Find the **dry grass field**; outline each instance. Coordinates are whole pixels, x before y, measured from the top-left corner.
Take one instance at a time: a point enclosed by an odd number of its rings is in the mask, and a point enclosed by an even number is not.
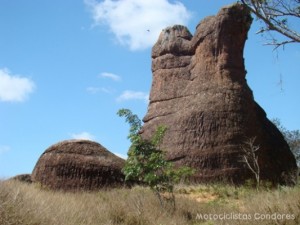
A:
[[[119,225],[201,225],[228,224],[232,225],[239,224],[283,224],[292,225],[300,224],[300,185],[292,188],[288,187],[279,187],[275,189],[262,188],[258,191],[254,189],[245,187],[235,187],[227,185],[177,185],[176,190],[176,211],[172,212],[166,209],[162,209],[156,197],[149,189],[137,186],[131,189],[119,189],[103,190],[96,192],[77,192],[73,193],[56,192],[43,189],[35,184],[28,184],[15,181],[0,181],[0,225],[7,225]]]

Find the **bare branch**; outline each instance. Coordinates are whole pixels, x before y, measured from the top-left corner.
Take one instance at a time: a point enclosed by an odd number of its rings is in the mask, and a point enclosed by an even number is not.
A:
[[[265,23],[266,27],[262,29],[257,33],[260,33],[274,31],[279,33],[289,39],[278,43],[271,43],[268,45],[275,45],[277,49],[278,47],[286,44],[295,43],[300,43],[300,32],[295,30],[291,28],[288,24],[289,19],[300,19],[300,1],[296,0],[285,1],[283,0],[241,0],[242,4],[246,5],[251,12],[256,15],[258,19],[259,19]]]
[[[255,172],[254,168],[252,168],[251,164],[249,162],[247,157],[245,155],[244,157],[244,161],[247,165],[250,170],[255,174],[256,174],[256,170]]]
[[[268,45],[275,46],[273,50],[275,50],[280,47],[283,46],[287,45],[286,44],[294,43],[296,42],[292,40],[280,42],[278,44],[274,39],[273,42],[269,43],[265,43],[264,45]]]
[[[257,187],[257,188],[259,187],[260,179],[260,169],[258,161],[258,157],[257,152],[260,148],[260,146],[254,144],[256,138],[254,137],[255,138],[250,138],[246,141],[245,141],[241,147],[242,150],[244,154],[243,153],[243,158],[242,162],[246,163],[246,164],[249,169],[255,176]]]

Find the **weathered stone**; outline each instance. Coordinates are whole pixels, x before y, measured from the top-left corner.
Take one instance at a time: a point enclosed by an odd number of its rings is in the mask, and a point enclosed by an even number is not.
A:
[[[13,180],[15,180],[26,183],[32,183],[31,176],[31,174],[19,174],[21,175],[17,175],[11,178]]]
[[[92,190],[104,187],[113,187],[123,185],[124,181],[124,176],[121,171],[124,165],[125,161],[110,152],[98,143],[86,140],[68,140],[66,141],[60,142],[48,148],[40,157],[33,171],[32,176],[33,182],[38,182],[42,185],[52,189],[75,190]]]
[[[222,8],[218,14],[205,19],[198,25],[194,37],[185,27],[177,25],[163,30],[152,50],[152,63],[153,81],[151,89],[148,111],[144,119],[144,125],[141,133],[144,138],[149,138],[154,132],[158,125],[165,125],[168,129],[161,147],[167,152],[168,159],[176,163],[174,164],[191,166],[197,170],[194,177],[195,181],[210,181],[225,180],[236,183],[241,183],[253,176],[245,163],[241,162],[242,156],[241,145],[248,139],[256,137],[256,144],[260,146],[258,153],[262,179],[282,184],[294,184],[296,177],[296,164],[295,159],[282,135],[274,125],[268,120],[264,111],[254,100],[252,92],[245,79],[246,73],[244,66],[243,50],[252,19],[247,9],[240,5],[236,4],[231,6]]]

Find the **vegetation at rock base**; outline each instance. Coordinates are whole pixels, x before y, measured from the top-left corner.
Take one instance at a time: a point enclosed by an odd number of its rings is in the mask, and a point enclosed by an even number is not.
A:
[[[277,118],[276,118],[271,121],[277,126],[277,127],[283,135],[289,146],[297,161],[297,164],[299,168],[300,166],[300,130],[289,130],[284,127],[281,123],[281,121]]]
[[[114,189],[100,190],[96,192],[61,192],[42,189],[37,185],[11,180],[9,181],[0,181],[0,225],[7,225],[120,225],[188,225],[229,224],[233,225],[244,224],[254,225],[265,224],[295,225],[300,224],[300,185],[293,187],[279,187],[275,189],[262,188],[258,191],[252,188],[244,187],[237,187],[221,184],[199,185],[178,185],[173,189],[177,199],[177,209],[175,213],[171,214],[161,210],[154,195],[149,188],[137,186],[130,189]],[[243,219],[209,220],[208,215],[240,215],[249,215],[251,218],[245,220]],[[263,217],[272,216],[277,218],[269,219]]]
[[[125,117],[130,126],[130,130],[128,138],[130,139],[132,144],[128,153],[128,158],[123,169],[126,181],[138,182],[140,184],[148,186],[155,193],[159,200],[160,204],[163,209],[168,209],[169,205],[173,212],[176,208],[174,192],[174,185],[183,179],[193,174],[193,169],[186,167],[174,168],[173,164],[165,159],[165,154],[160,148],[160,146],[167,128],[163,126],[159,126],[150,140],[143,139],[140,134],[142,123],[140,119],[128,109],[120,109],[117,114],[121,117]]]

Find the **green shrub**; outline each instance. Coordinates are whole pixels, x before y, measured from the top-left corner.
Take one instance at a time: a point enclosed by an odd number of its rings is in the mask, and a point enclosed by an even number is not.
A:
[[[172,163],[166,160],[164,152],[159,148],[167,128],[163,126],[159,126],[153,136],[150,140],[143,139],[139,133],[142,125],[140,118],[127,109],[122,109],[118,111],[118,116],[125,117],[130,126],[130,130],[128,138],[130,139],[132,144],[128,153],[128,157],[123,171],[125,175],[125,180],[139,183],[150,187],[152,191],[156,194],[162,207],[167,207],[166,203],[170,203],[174,211],[175,208],[174,185],[180,181],[183,177],[187,177],[193,173],[193,170],[187,167],[183,167],[175,169]]]

